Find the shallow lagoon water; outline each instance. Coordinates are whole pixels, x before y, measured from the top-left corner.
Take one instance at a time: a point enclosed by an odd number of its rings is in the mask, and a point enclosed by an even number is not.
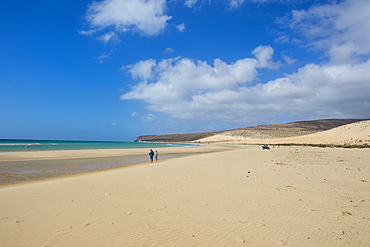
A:
[[[148,155],[129,155],[129,156],[94,158],[71,159],[55,160],[9,161],[0,161],[0,186],[3,185],[18,183],[26,181],[45,179],[95,171],[109,169],[146,162],[150,163]],[[85,141],[68,141],[46,140],[0,140],[0,152],[9,152],[67,150],[109,149],[153,148],[166,147],[180,147],[191,146],[195,144],[171,143],[128,142]],[[171,155],[161,155],[160,159],[190,155],[188,154],[173,154]]]
[[[69,176],[71,175],[109,169],[120,167],[147,162],[150,165],[148,155],[133,155],[131,156],[95,158],[70,159],[54,160],[12,161],[0,161],[0,186],[5,185],[38,180]],[[161,155],[159,159],[164,159],[185,156],[192,154],[172,154],[170,155]]]
[[[57,150],[71,150],[94,149],[121,149],[144,148],[174,147],[192,146],[196,144],[176,143],[163,143],[141,142],[123,142],[101,141],[71,141],[49,140],[12,140],[0,139],[0,152],[36,151]]]

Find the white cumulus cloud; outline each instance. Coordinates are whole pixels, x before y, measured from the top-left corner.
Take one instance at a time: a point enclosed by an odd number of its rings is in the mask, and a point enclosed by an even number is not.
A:
[[[103,33],[99,38],[105,42],[107,42],[120,33],[130,32],[137,32],[145,36],[152,36],[157,35],[164,30],[170,17],[165,14],[166,8],[166,0],[105,0],[100,2],[94,2],[89,5],[86,16],[86,19],[89,23],[91,27],[89,31],[80,31],[81,34],[90,34],[98,32]]]
[[[180,32],[184,32],[185,28],[185,24],[183,22],[182,24],[176,25],[177,30]]]
[[[242,124],[257,124],[277,121],[282,118],[299,119],[340,118],[370,118],[370,45],[370,2],[366,0],[348,0],[346,1],[334,1],[329,4],[316,5],[306,10],[294,10],[285,25],[294,33],[288,35],[300,34],[297,36],[290,37],[284,33],[285,42],[295,39],[294,45],[299,44],[317,49],[331,58],[327,61],[307,64],[293,72],[269,81],[261,81],[260,71],[275,70],[281,66],[281,62],[275,62],[273,58],[274,50],[271,46],[259,46],[252,51],[252,56],[229,62],[214,58],[213,63],[184,57],[157,60],[151,59],[145,60],[123,67],[131,76],[136,84],[120,98],[124,100],[140,100],[146,102],[148,110],[167,114],[173,118],[237,123]],[[281,55],[287,64],[294,64],[296,60],[282,51]],[[198,2],[189,0],[189,5]],[[235,1],[236,5],[242,1]]]
[[[274,121],[282,114],[298,118],[351,118],[362,117],[367,114],[370,107],[370,97],[368,93],[370,89],[370,60],[364,63],[350,64],[329,64],[323,65],[309,64],[299,69],[295,72],[265,83],[255,83],[258,76],[259,69],[273,69],[275,65],[272,60],[273,49],[269,46],[259,46],[252,52],[255,58],[246,58],[238,60],[233,63],[227,63],[219,59],[215,59],[212,65],[204,61],[196,61],[186,58],[177,58],[162,60],[158,62],[152,60],[142,61],[127,67],[133,78],[140,78],[139,82],[128,92],[121,96],[121,99],[128,100],[138,99],[148,103],[149,110],[168,114],[172,117],[180,119],[194,119],[206,121],[217,121],[239,123],[259,123],[265,121]]]
[[[339,63],[344,63],[358,59],[363,59],[363,55],[368,55],[370,51],[370,1],[366,0],[348,0],[346,1],[334,2],[330,4],[320,5],[313,6],[307,10],[293,10],[291,16],[287,21],[292,30],[302,35],[304,42],[317,49],[325,50],[332,62]]]
[[[123,70],[128,69],[130,73],[134,79],[140,79],[144,81],[148,81],[147,80],[152,78],[153,74],[152,73],[153,68],[156,64],[156,61],[152,59],[148,59],[150,60],[140,61],[135,64],[122,67]]]

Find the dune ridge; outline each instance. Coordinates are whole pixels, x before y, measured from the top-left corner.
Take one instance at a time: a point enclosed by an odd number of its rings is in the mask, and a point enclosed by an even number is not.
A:
[[[304,135],[323,131],[344,125],[370,119],[323,119],[319,120],[300,121],[280,124],[271,124],[240,128],[229,130],[210,132],[193,133],[183,134],[146,135],[140,136],[136,138],[135,142],[190,142],[205,138],[219,135],[247,137],[252,139],[275,138],[280,138]]]
[[[197,142],[242,142],[251,144],[256,143],[281,144],[285,143],[306,144],[317,144],[340,145],[370,145],[370,120],[366,120],[345,125],[339,127],[324,131],[317,132],[312,134],[307,134],[301,131],[301,135],[294,135],[293,137],[281,137],[282,133],[281,129],[273,130],[267,130],[269,134],[264,134],[263,130],[259,131],[255,130],[247,132],[245,131],[238,136],[238,132],[226,132],[210,137],[197,140]],[[297,134],[298,132],[293,133]]]

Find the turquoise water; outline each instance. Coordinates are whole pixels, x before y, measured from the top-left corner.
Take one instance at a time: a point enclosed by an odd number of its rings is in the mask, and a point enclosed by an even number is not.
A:
[[[121,142],[99,141],[71,141],[49,140],[10,140],[0,139],[0,152],[21,151],[26,151],[61,150],[69,150],[92,149],[119,149],[142,148],[147,148],[170,147],[175,147],[188,146],[193,144],[173,143],[160,143],[138,142]]]
[[[162,147],[182,147],[191,145],[193,144],[167,143],[111,142],[95,141],[58,141],[54,140],[50,141],[44,140],[8,140],[0,139],[0,152],[12,152],[54,150],[70,150],[93,149],[120,149],[141,148],[145,149],[142,155],[129,155],[118,157],[90,158],[78,159],[50,160],[14,161],[0,161],[0,186],[10,184],[18,183],[26,181],[37,180],[48,178],[62,177],[67,175],[83,173],[120,167],[145,162],[149,162],[148,149]],[[159,160],[189,155],[191,154],[179,154],[165,155],[159,154]]]

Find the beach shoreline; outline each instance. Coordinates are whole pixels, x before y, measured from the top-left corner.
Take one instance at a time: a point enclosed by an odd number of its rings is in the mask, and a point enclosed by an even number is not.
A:
[[[4,152],[0,152],[0,161],[19,161],[42,160],[70,159],[91,158],[114,157],[132,155],[140,155],[148,153],[149,148],[132,148],[130,149],[92,149],[70,150],[52,150],[38,151]],[[191,153],[212,152],[231,148],[230,144],[223,144],[211,145],[204,144],[200,145],[189,146],[179,147],[159,147],[154,149],[160,150],[161,154],[174,154]]]
[[[147,148],[137,148],[135,149],[101,149],[79,150],[59,150],[37,151],[7,152],[0,152],[0,188],[22,184],[38,182],[37,181],[58,179],[66,177],[78,176],[89,173],[138,165],[148,164],[149,161]],[[168,159],[208,152],[216,152],[231,149],[233,146],[223,145],[214,145],[210,146],[201,145],[197,146],[175,147],[156,148],[160,154],[160,160],[164,159]]]

